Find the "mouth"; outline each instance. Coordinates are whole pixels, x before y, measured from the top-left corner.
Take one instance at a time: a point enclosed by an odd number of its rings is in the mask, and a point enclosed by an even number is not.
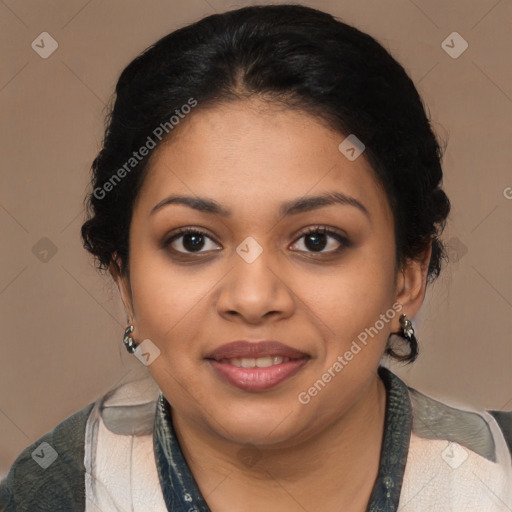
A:
[[[275,341],[250,342],[246,341],[236,341],[222,346],[212,352],[205,358],[214,370],[216,376],[229,384],[246,391],[263,391],[273,388],[294,375],[301,370],[310,358],[308,354]]]
[[[262,356],[264,357],[252,358],[248,357],[240,358],[223,359],[217,362],[225,364],[229,364],[236,367],[243,368],[267,368],[273,366],[282,364],[292,360],[287,357],[278,356],[274,355]]]

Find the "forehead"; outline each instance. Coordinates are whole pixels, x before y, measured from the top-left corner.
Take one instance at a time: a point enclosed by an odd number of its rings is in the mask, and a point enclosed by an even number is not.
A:
[[[231,210],[246,209],[262,210],[292,198],[335,190],[360,200],[376,215],[390,215],[386,197],[363,154],[351,162],[338,148],[345,136],[312,115],[255,99],[225,103],[208,109],[197,109],[182,121],[176,132],[171,133],[171,138],[156,149],[150,160],[147,176],[138,198],[138,206],[147,212],[157,203],[170,194],[181,194],[213,197]]]

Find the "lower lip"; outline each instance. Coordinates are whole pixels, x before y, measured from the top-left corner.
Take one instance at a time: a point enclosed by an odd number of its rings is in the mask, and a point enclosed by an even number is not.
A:
[[[210,364],[221,376],[226,381],[237,388],[249,391],[263,391],[274,387],[297,373],[306,363],[308,359],[298,359],[264,368],[247,368],[237,367],[227,363],[222,363],[215,360],[209,360]]]

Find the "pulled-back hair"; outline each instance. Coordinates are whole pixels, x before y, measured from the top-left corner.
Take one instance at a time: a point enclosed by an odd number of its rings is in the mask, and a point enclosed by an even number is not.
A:
[[[268,5],[247,7],[209,16],[169,34],[144,51],[125,68],[118,80],[101,150],[92,163],[92,192],[86,197],[88,217],[81,230],[84,247],[97,258],[99,269],[104,270],[119,257],[121,274],[127,274],[129,258],[129,230],[134,202],[145,178],[151,152],[135,161],[133,154],[146,145],[149,137],[158,147],[165,139],[173,136],[171,117],[179,118],[186,104],[192,113],[219,103],[254,96],[316,116],[343,135],[355,134],[366,146],[364,154],[386,194],[393,214],[396,245],[396,268],[402,267],[408,259],[419,259],[432,243],[427,281],[431,282],[439,275],[446,252],[440,239],[451,204],[442,188],[441,148],[432,129],[419,94],[403,67],[372,37],[322,11],[299,5]],[[397,354],[388,346],[387,353],[398,359],[411,362],[417,357],[417,347],[413,346],[407,356]]]

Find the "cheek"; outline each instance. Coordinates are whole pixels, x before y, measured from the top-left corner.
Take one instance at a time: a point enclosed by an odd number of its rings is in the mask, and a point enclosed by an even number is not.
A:
[[[130,262],[131,285],[135,312],[140,331],[145,337],[154,338],[159,345],[163,345],[173,334],[188,323],[187,318],[198,313],[204,305],[202,300],[214,284],[213,276],[199,271],[199,267],[195,270],[190,267],[184,269],[165,261],[165,256],[155,250],[139,250],[134,252]]]
[[[323,279],[314,288],[309,281],[303,288],[304,297],[332,331],[345,337],[352,337],[371,323],[372,324],[391,306],[394,295],[394,287],[393,260],[374,249],[369,248],[359,251],[337,268],[337,271],[327,278]]]

